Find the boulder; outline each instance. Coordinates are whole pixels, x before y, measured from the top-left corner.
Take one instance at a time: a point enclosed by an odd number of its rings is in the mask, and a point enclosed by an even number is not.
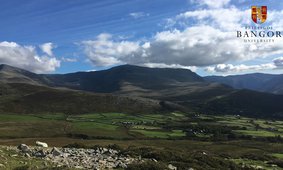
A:
[[[35,157],[42,157],[40,158],[45,157],[46,157],[46,155],[45,151],[41,150],[38,151],[33,154]]]
[[[30,152],[30,148],[25,144],[20,144],[17,148],[20,150],[25,153]]]
[[[176,167],[171,164],[169,164],[168,167],[170,170],[177,170],[177,167]]]
[[[30,158],[31,157],[30,154],[26,153],[24,155],[25,157]]]
[[[52,155],[55,156],[60,156],[62,153],[58,148],[54,147],[51,152]]]
[[[36,145],[42,147],[48,147],[48,144],[43,142],[37,141],[36,140]]]

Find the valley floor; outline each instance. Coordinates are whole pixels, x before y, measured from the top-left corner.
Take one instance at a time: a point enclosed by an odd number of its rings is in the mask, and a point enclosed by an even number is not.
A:
[[[142,163],[145,165],[133,165],[128,167],[128,169],[155,167],[156,169],[169,168],[166,166],[170,164],[184,170],[188,167],[195,169],[283,169],[283,140],[280,138],[283,133],[283,121],[264,120],[238,116],[238,115],[231,116],[203,115],[192,113],[188,114],[178,113],[171,113],[166,115],[154,114],[137,114],[111,113],[93,113],[95,114],[79,115],[49,114],[29,115],[0,114],[0,145],[12,145],[16,146],[22,143],[33,145],[39,140],[47,143],[51,146],[61,147],[66,146],[86,148],[91,148],[99,146],[104,147],[113,147],[128,155],[138,158],[139,157],[151,160],[156,160],[155,165],[150,162]]]

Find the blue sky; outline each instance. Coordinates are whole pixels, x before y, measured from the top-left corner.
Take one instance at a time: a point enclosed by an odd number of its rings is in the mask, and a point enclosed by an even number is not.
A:
[[[236,1],[222,0],[179,0],[60,0],[10,0],[1,2],[0,11],[0,19],[1,23],[0,36],[0,62],[24,68],[39,73],[66,73],[70,72],[103,69],[125,63],[157,67],[164,66],[190,68],[202,75],[213,74],[218,74],[216,70],[212,73],[208,71],[207,67],[215,67],[219,64],[225,64],[228,70],[232,68],[228,64],[233,65],[232,71],[239,64],[251,65],[268,64],[282,56],[277,43],[276,53],[257,57],[253,56],[247,60],[243,60],[235,55],[219,56],[212,62],[199,62],[210,58],[197,59],[200,52],[194,52],[196,61],[184,52],[178,52],[179,48],[174,50],[174,41],[178,46],[195,41],[194,37],[185,39],[181,42],[176,42],[185,36],[189,36],[193,30],[207,29],[217,34],[217,30],[224,32],[232,32],[220,27],[221,22],[217,23],[208,16],[203,20],[189,14],[189,17],[179,17],[188,12],[199,11],[201,15],[206,10],[220,10],[236,8],[240,11],[249,10],[251,5],[268,5],[268,9],[278,12],[282,11],[283,3],[275,0],[264,1],[260,0],[247,1],[243,0]],[[281,73],[281,68],[261,69],[255,71],[273,73]],[[185,45],[183,51],[197,50]],[[52,43],[49,47],[42,49],[41,44]],[[224,2],[217,7],[209,2]],[[247,69],[239,73],[254,72]],[[198,51],[208,48],[208,46],[202,46]],[[274,24],[276,20],[274,18],[270,24]],[[207,41],[212,41],[216,38],[212,37]],[[226,74],[222,69],[219,74]],[[161,55],[167,58],[161,58],[157,55]],[[204,27],[206,25],[214,29]],[[146,47],[149,43],[151,47]],[[53,52],[48,54],[48,50]],[[226,57],[231,59],[222,59]]]

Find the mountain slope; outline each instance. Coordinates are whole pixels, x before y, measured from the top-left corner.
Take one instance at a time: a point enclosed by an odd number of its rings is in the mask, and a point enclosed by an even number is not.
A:
[[[49,85],[55,86],[66,87],[76,89],[90,91],[94,92],[111,93],[115,92],[120,91],[124,83],[126,83],[146,89],[156,89],[167,88],[172,85],[185,82],[202,82],[204,81],[201,77],[194,73],[189,70],[180,69],[154,68],[141,67],[137,66],[128,65],[124,65],[101,71],[89,72],[81,72],[62,75],[47,75],[47,78],[53,83]]]
[[[216,96],[221,96],[234,90],[229,87],[216,83],[209,83],[204,81],[202,77],[191,71],[186,69],[155,68],[151,68],[128,65],[123,65],[106,70],[91,72],[81,72],[62,75],[47,75],[47,77],[54,87],[66,87],[74,89],[100,93],[108,93],[125,96],[150,99],[173,102],[177,104],[183,104],[183,102],[194,102],[194,103],[213,98]]]
[[[171,103],[169,106],[176,109],[184,107],[186,111],[199,111],[205,113],[216,114],[241,114],[249,116],[262,117],[273,117],[282,118],[283,112],[283,108],[279,105],[283,100],[283,96],[280,96],[255,92],[247,90],[236,90],[224,85],[217,83],[212,83],[204,81],[204,79],[189,70],[179,69],[171,69],[149,68],[128,65],[124,65],[107,70],[87,73],[77,73],[62,75],[50,75],[48,78],[54,82],[54,86],[59,86],[95,92],[99,92],[110,93],[125,96],[150,99],[159,100],[163,104],[167,102]],[[267,82],[272,80],[275,76],[271,75],[263,76],[259,79],[257,74],[246,76],[246,81],[252,81],[247,83],[247,85],[251,85],[250,88],[260,88],[263,80]],[[245,83],[238,82],[234,80],[236,84],[246,87]],[[176,104],[176,107],[172,106],[172,102]]]
[[[212,76],[204,77],[205,80],[211,82],[216,82],[228,85],[234,88],[239,89],[248,89],[262,92],[266,92],[276,94],[283,94],[283,75],[273,75],[269,74],[253,73],[255,74],[238,75],[222,77],[224,76]]]
[[[204,79],[189,70],[181,69],[172,69],[150,68],[127,65],[124,65],[101,71],[89,72],[80,72],[68,74],[46,75],[39,75],[14,68],[7,68],[0,70],[6,74],[15,74],[15,77],[19,77],[19,83],[13,83],[14,79],[0,78],[0,95],[0,112],[18,112],[23,113],[52,112],[61,112],[75,114],[97,112],[116,112],[147,113],[168,111],[199,112],[211,114],[240,114],[248,116],[261,117],[283,118],[283,107],[280,106],[283,101],[283,96],[270,94],[247,90],[236,90],[226,85],[218,83],[204,81]],[[247,83],[252,88],[259,88],[255,82],[261,82],[262,79],[257,80],[258,75],[250,75],[247,80],[251,79],[253,84]],[[265,82],[272,81],[275,76],[268,75],[264,77]],[[243,82],[241,85],[246,86]]]
[[[46,76],[39,75],[25,70],[10,66],[9,65],[1,64],[0,67],[0,82],[5,83],[23,83],[37,85],[41,85],[46,84],[48,80],[44,77]]]
[[[199,109],[207,113],[216,114],[226,114],[243,115],[255,117],[260,118],[260,117],[265,118],[276,118],[283,119],[283,95],[278,95],[270,94],[259,92],[247,90],[240,90],[228,94],[228,95],[220,97],[217,99],[208,102],[200,106],[203,106]]]
[[[7,84],[0,84],[0,112],[5,113],[22,113],[27,114],[54,113],[77,114],[100,112],[114,112],[137,113],[148,113],[161,112],[166,111],[159,103],[159,101],[150,100],[146,100],[124,97],[115,96],[115,95],[98,94],[83,92],[71,90],[62,90],[41,86],[37,86],[29,84],[17,83],[9,83]]]

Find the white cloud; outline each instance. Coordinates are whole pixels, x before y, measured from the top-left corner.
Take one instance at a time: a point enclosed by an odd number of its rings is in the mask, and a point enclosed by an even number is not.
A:
[[[221,8],[229,4],[230,0],[191,0],[192,3],[196,3],[200,5],[204,5],[210,8]]]
[[[228,8],[212,9],[204,9],[192,11],[188,11],[180,14],[175,17],[168,20],[169,22],[167,26],[168,27],[172,27],[178,25],[185,27],[190,27],[192,22],[193,21],[197,23],[196,25],[208,25],[217,29],[219,29],[223,31],[234,31],[240,28],[241,28],[242,25],[249,24],[252,22],[250,18],[250,9],[245,10],[241,10],[233,6]]]
[[[195,72],[197,69],[197,67],[195,66],[185,66],[177,64],[173,64],[169,65],[162,63],[146,63],[142,65],[144,65],[144,66],[152,68],[175,68],[188,69]]]
[[[206,71],[211,72],[228,73],[243,72],[250,71],[254,71],[269,70],[274,69],[277,67],[272,63],[266,63],[268,64],[251,65],[246,65],[242,64],[238,65],[226,64],[219,64],[213,67],[210,67],[212,66],[206,68]]]
[[[69,58],[63,57],[60,59],[64,62],[77,62],[77,59],[75,58]]]
[[[123,41],[119,42],[115,42],[112,40],[112,36],[109,34],[100,34],[96,39],[96,40],[83,41],[82,43],[84,50],[85,53],[89,59],[94,65],[99,66],[109,66],[123,63],[122,58],[128,56],[126,57],[131,57],[131,54],[135,52],[139,49],[139,44],[136,42]]]
[[[50,56],[53,56],[52,48],[53,50],[54,46],[52,43],[48,42],[49,43],[45,43],[41,45],[40,46],[41,50],[45,53]]]
[[[273,61],[274,65],[277,67],[281,68],[282,67],[283,69],[283,57],[278,57],[280,58],[275,58]]]
[[[150,15],[149,13],[139,12],[132,12],[134,13],[131,13],[128,15],[134,18],[137,19],[144,17],[146,17]]]
[[[268,70],[279,69],[283,69],[283,57],[280,57],[273,59],[272,62],[263,64],[249,65],[242,64],[238,65],[228,64],[219,64],[214,66],[210,66],[205,68],[205,71],[211,72],[226,73],[244,72],[251,71],[259,71]]]
[[[37,54],[36,47],[32,46],[22,46],[14,42],[9,42],[3,41],[5,42],[0,42],[0,63],[6,64],[25,69],[34,72],[39,73],[43,73],[55,71],[56,68],[60,67],[60,61],[58,60],[54,57],[43,55],[41,56]]]
[[[106,66],[124,63],[142,65],[149,65],[153,67],[164,66],[204,67],[214,65],[252,60],[258,58],[264,58],[283,53],[283,43],[279,40],[272,43],[244,43],[242,39],[236,37],[236,30],[242,30],[243,26],[252,24],[250,13],[250,9],[244,10],[239,9],[232,5],[229,5],[230,0],[200,0],[198,5],[206,7],[197,10],[184,12],[168,20],[170,29],[163,31],[157,33],[147,41],[115,41],[111,35],[107,34],[102,34],[92,41],[83,41],[86,56],[96,65],[101,66]],[[209,68],[212,70],[217,71],[233,70],[237,71],[255,69],[255,70],[270,69],[274,68],[274,63],[250,66],[243,65],[237,66],[227,64]],[[283,29],[283,21],[281,25],[274,21],[275,16],[283,16],[283,11],[270,11],[268,22],[273,26],[277,26]],[[276,64],[280,64],[279,59]]]
[[[267,44],[253,44],[243,43],[243,41],[235,38],[235,32],[223,32],[210,26],[197,26],[193,27],[189,27],[183,31],[177,30],[160,32],[155,35],[150,42],[113,41],[111,34],[100,34],[95,41],[84,41],[83,45],[86,56],[92,61],[94,65],[101,66],[107,66],[124,63],[133,64],[156,63],[163,63],[167,65],[172,65],[174,64],[186,66],[205,66],[235,61],[245,61],[260,57],[265,57],[271,55],[283,53],[283,43],[279,42]]]

